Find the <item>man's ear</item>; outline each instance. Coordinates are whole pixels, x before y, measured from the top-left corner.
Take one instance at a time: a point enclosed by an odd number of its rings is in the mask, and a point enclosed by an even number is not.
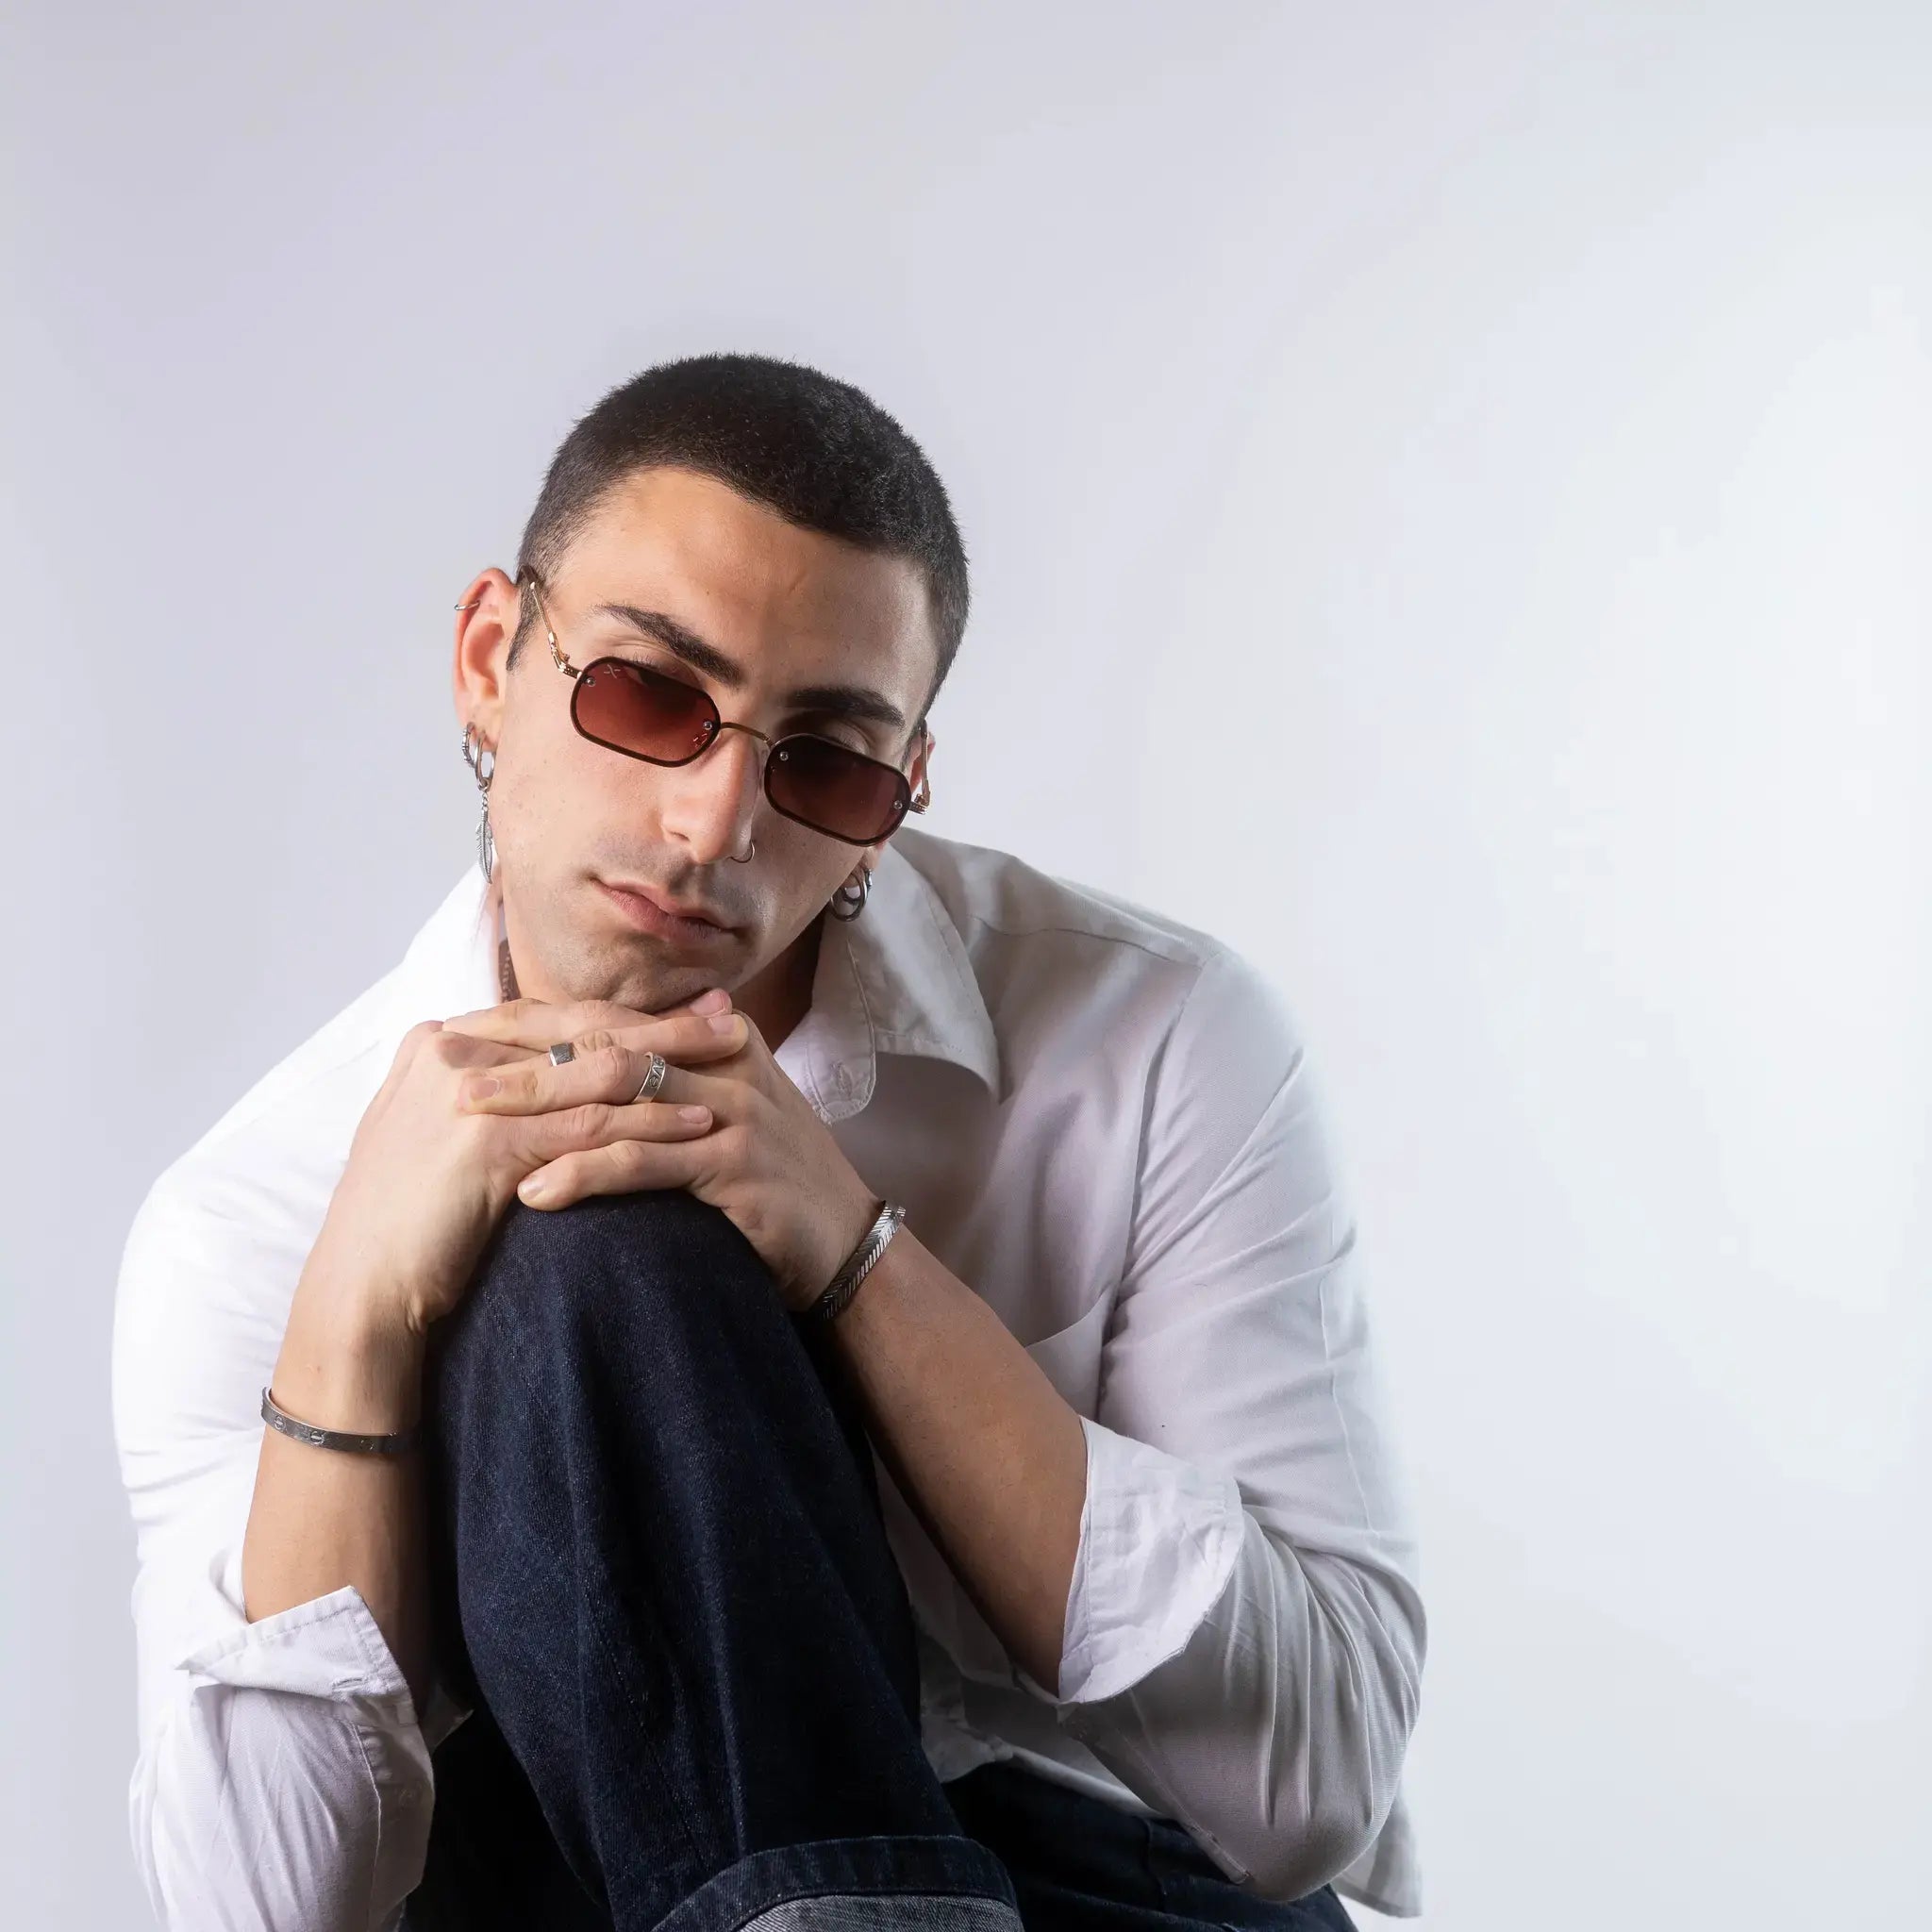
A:
[[[458,719],[475,725],[480,741],[493,748],[499,738],[506,699],[507,656],[521,616],[521,593],[510,578],[494,565],[478,574],[457,600],[454,658],[452,663],[453,690]]]
[[[937,741],[929,726],[923,727],[909,777],[914,794],[914,809],[924,810],[930,802],[930,761]]]
[[[923,810],[929,804],[930,790],[926,773],[932,748],[937,741],[928,725],[916,737],[914,753],[908,775],[913,793],[912,810]],[[894,831],[864,849],[872,855],[872,864],[875,868],[891,838],[899,827],[894,827]],[[906,822],[902,816],[901,826]]]

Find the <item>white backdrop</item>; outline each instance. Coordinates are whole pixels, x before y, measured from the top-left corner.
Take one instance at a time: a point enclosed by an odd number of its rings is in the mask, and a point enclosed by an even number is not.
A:
[[[1928,851],[1927,560],[1932,558],[1932,18],[1923,5],[931,7],[121,8],[16,3],[0,30],[4,202],[7,1009],[0,1920],[25,1927],[144,1924],[123,1808],[133,1750],[130,1548],[106,1403],[112,1274],[148,1181],[259,1074],[388,966],[469,855],[475,797],[449,697],[450,603],[512,547],[554,444],[607,387],[662,356],[721,346],[799,356],[867,388],[924,441],[953,491],[975,569],[975,615],[939,711],[934,830],[1006,848],[1223,932],[1277,975],[1313,1038],[1360,1202],[1391,1397],[1421,1510],[1431,1647],[1410,1773],[1431,1932],[1925,1922],[1911,1855],[1928,1816]],[[1216,741],[1177,755],[1166,736],[1206,681]]]

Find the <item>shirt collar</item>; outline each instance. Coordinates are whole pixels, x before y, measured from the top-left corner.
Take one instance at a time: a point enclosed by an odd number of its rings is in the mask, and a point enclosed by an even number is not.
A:
[[[915,860],[929,835],[903,828],[878,858],[864,911],[853,922],[824,917],[810,1007],[774,1056],[828,1124],[851,1117],[870,1103],[876,1086],[878,1055],[888,1053],[941,1059],[974,1074],[997,1101],[1001,1096],[998,1041],[961,935],[939,893]],[[496,934],[486,884],[470,867],[408,950],[400,977],[415,1010],[451,1015],[497,1004]]]
[[[884,849],[874,870],[865,909],[849,923],[826,914],[823,922],[811,1006],[774,1056],[827,1123],[847,1119],[869,1104],[876,1084],[878,1057],[882,1052],[935,1058],[959,1066],[978,1076],[996,1101],[1001,1095],[997,1038],[963,941],[941,896],[914,860],[928,835],[903,830]]]

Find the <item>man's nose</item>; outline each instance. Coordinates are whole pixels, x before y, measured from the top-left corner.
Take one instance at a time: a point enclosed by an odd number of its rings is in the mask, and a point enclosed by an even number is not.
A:
[[[740,857],[748,844],[762,789],[762,767],[767,745],[761,738],[745,728],[725,724],[710,746],[688,766],[669,768],[663,774],[669,787],[662,821],[665,833],[684,844],[693,862],[705,864]]]

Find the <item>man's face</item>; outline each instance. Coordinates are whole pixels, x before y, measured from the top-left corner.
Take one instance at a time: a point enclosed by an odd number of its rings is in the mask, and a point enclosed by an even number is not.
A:
[[[882,846],[856,847],[775,813],[762,793],[765,744],[743,731],[725,731],[691,764],[667,768],[625,756],[580,736],[569,715],[573,680],[555,666],[540,622],[508,678],[503,672],[519,594],[500,570],[480,576],[463,598],[483,600],[459,626],[455,668],[458,712],[497,753],[488,800],[511,950],[523,993],[546,1000],[605,999],[653,1011],[717,984],[738,992],[786,953],[859,863],[874,864]],[[604,655],[630,658],[705,689],[724,718],[771,735],[809,730],[901,768],[917,791],[924,757],[911,731],[938,662],[924,575],[917,564],[801,529],[713,479],[680,468],[639,470],[608,491],[541,594],[560,651],[579,669]],[[654,932],[606,888],[620,881],[708,914],[717,924]],[[843,686],[891,706],[904,723],[862,719],[794,702],[792,692]],[[663,615],[717,657],[705,670],[607,606]]]

